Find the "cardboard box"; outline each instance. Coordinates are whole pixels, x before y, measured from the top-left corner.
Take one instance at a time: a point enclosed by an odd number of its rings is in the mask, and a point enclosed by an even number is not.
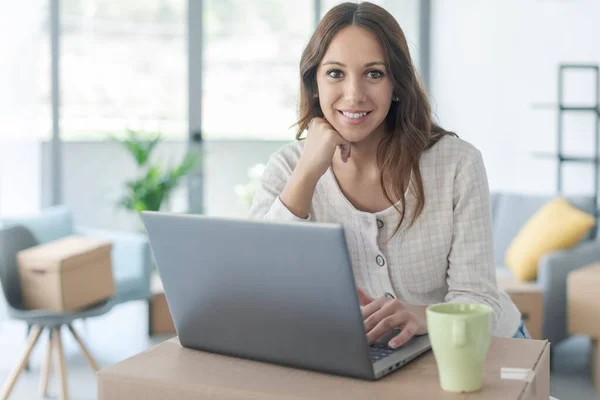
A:
[[[582,334],[590,336],[593,338],[600,339],[600,295],[597,290],[600,286],[600,264],[594,264],[587,267],[575,270],[569,273],[567,280],[567,308],[568,326],[570,334]]]
[[[596,388],[600,393],[600,347],[599,343],[600,337],[600,294],[598,294],[598,288],[600,284],[600,264],[593,264],[589,266],[575,270],[569,273],[567,280],[567,307],[568,327],[570,334],[582,334],[592,337],[592,347],[590,357],[591,374]]]
[[[150,332],[152,335],[161,334],[175,334],[176,330],[172,318],[166,299],[161,281],[157,273],[152,275],[151,285],[152,297],[150,301],[149,312],[149,320]]]
[[[60,312],[74,311],[101,301],[115,295],[115,286],[112,273],[111,255],[112,245],[108,242],[80,236],[71,236],[48,243],[36,246],[22,251],[17,254],[21,287],[25,307],[29,309],[45,309]]]
[[[366,381],[225,356],[183,348],[175,337],[147,351],[98,372],[98,400],[143,399],[147,400],[254,399],[266,400],[305,399],[449,399],[528,400],[532,399],[549,400],[549,343],[544,341],[499,338],[493,337],[487,359],[484,388],[480,392],[458,395],[445,392],[440,388],[437,368],[433,354],[429,352],[377,382]],[[530,381],[522,380],[501,379],[501,370],[505,367],[533,371],[533,377]]]
[[[543,333],[543,309],[544,293],[543,289],[532,283],[523,282],[515,280],[501,279],[499,277],[498,282],[499,288],[505,291],[515,304],[521,313],[521,317],[528,331],[533,339],[542,339]]]

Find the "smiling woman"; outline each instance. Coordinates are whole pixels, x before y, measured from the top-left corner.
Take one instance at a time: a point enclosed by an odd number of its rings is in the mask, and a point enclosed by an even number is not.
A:
[[[413,65],[406,39],[402,30],[392,15],[382,8],[370,3],[352,7],[345,3],[335,7],[325,15],[305,49],[300,64],[301,83],[300,112],[297,138],[299,139],[311,119],[317,117],[324,117],[343,139],[353,144],[349,149],[354,151],[356,158],[370,176],[367,180],[380,179],[380,190],[373,188],[379,196],[372,201],[377,205],[400,203],[398,228],[405,217],[405,196],[411,176],[415,183],[417,202],[413,220],[418,217],[424,206],[423,184],[418,164],[421,153],[436,143],[446,132],[432,122],[429,104]],[[342,173],[337,178],[340,183],[354,180]],[[336,168],[347,172],[349,168]]]
[[[425,310],[426,305],[445,302],[487,304],[494,310],[494,335],[513,338],[520,325],[519,312],[508,296],[497,288],[493,259],[490,204],[488,182],[481,154],[475,147],[443,129],[433,121],[428,99],[420,83],[404,33],[392,15],[380,6],[367,2],[341,4],[331,9],[322,19],[304,50],[300,63],[301,84],[297,142],[284,147],[272,155],[265,169],[250,212],[250,217],[278,221],[311,221],[342,224],[344,228],[369,341],[373,341],[399,327],[402,331],[387,344],[395,348],[411,338],[428,332]]]

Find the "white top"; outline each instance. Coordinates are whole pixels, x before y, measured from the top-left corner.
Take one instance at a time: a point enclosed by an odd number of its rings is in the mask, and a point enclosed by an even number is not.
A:
[[[406,303],[414,305],[426,305],[444,302],[486,304],[494,308],[493,335],[512,338],[520,325],[520,313],[506,293],[498,289],[493,258],[493,242],[488,181],[481,153],[469,143],[456,137],[446,136],[421,155],[420,165],[425,195],[425,204],[421,214],[412,227],[408,228],[416,199],[411,190],[407,191],[407,214],[399,231],[388,241],[399,221],[399,214],[393,207],[374,213],[358,211],[343,194],[331,169],[320,178],[311,203],[308,221],[339,223],[344,227],[356,284],[373,297],[393,296]],[[301,155],[304,142],[295,142],[285,146],[271,156],[263,174],[250,211],[250,218],[283,221],[307,221],[297,217],[288,210],[279,198]]]

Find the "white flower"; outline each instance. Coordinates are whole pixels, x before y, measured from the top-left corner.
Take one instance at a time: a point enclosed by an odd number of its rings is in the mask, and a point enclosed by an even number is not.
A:
[[[250,179],[260,179],[265,169],[265,165],[261,164],[255,164],[254,166],[249,169],[248,175]]]
[[[240,184],[236,185],[234,189],[237,196],[245,202],[248,207],[250,207],[255,194],[257,189],[259,185],[260,179],[265,169],[265,165],[261,164],[256,164],[250,168],[248,172],[248,177],[251,179],[245,184]]]

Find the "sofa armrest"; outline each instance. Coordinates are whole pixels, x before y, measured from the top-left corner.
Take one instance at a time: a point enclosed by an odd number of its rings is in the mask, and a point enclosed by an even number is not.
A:
[[[567,277],[570,272],[600,260],[600,242],[591,240],[583,242],[571,249],[552,252],[543,256],[538,265],[538,285],[544,289],[544,318],[543,328],[544,338],[555,344],[568,337],[567,320],[567,306],[566,285]]]
[[[120,282],[126,281],[130,284],[134,282],[138,292],[142,293],[142,297],[150,298],[150,281],[153,268],[151,251],[147,237],[143,234],[123,231],[119,231],[96,229],[84,227],[76,227],[75,232],[80,235],[106,240],[112,242],[112,261],[113,273],[118,291]]]

